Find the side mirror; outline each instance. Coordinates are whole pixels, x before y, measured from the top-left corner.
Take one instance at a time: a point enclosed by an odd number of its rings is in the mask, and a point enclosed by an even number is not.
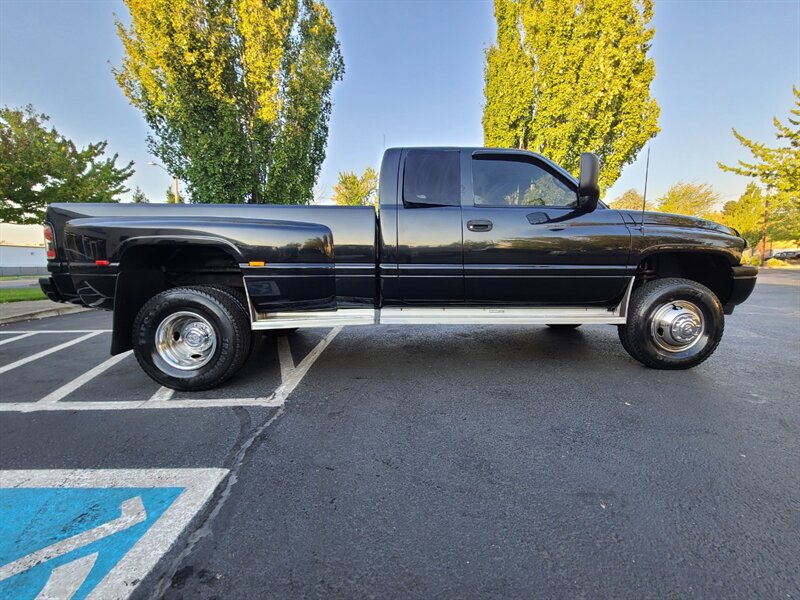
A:
[[[600,192],[598,183],[599,173],[599,159],[594,153],[582,153],[580,157],[580,165],[578,195],[578,207],[582,210],[590,212],[596,209],[599,200]]]

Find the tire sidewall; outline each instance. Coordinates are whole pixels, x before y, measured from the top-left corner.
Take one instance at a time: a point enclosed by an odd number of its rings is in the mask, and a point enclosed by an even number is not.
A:
[[[703,361],[715,350],[722,336],[724,325],[724,316],[721,304],[715,295],[705,287],[690,281],[677,281],[669,285],[659,287],[645,294],[635,307],[633,340],[636,351],[647,365],[663,368],[687,368]],[[690,348],[677,352],[670,352],[660,347],[653,338],[652,327],[652,320],[655,314],[663,305],[681,300],[690,301],[701,311],[704,323],[704,331],[700,340]]]
[[[232,350],[230,340],[235,339],[236,331],[230,315],[208,296],[183,290],[177,289],[168,291],[155,297],[142,308],[134,323],[133,329],[134,351],[139,362],[143,368],[152,378],[166,386],[175,389],[197,390],[207,386],[213,385],[229,372],[236,358],[235,354]],[[168,315],[181,311],[189,311],[194,312],[206,319],[214,330],[217,342],[215,351],[209,362],[198,369],[189,371],[182,371],[167,364],[158,354],[155,341],[157,327]]]

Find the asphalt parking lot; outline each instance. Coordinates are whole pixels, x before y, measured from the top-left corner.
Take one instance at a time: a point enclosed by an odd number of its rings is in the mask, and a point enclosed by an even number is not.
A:
[[[130,355],[109,359],[110,314],[91,312],[0,326],[0,488],[18,489],[36,477],[45,483],[70,477],[86,489],[135,489],[137,503],[108,493],[110,519],[133,534],[167,520],[173,501],[152,491],[197,488],[196,502],[171,520],[178,525],[148,537],[150,555],[103,566],[105,555],[126,556],[129,547],[93,538],[92,556],[61,552],[69,571],[90,573],[73,597],[86,597],[100,576],[111,569],[125,584],[104,597],[173,598],[401,597],[406,598],[600,598],[800,598],[800,271],[763,273],[753,296],[727,320],[725,337],[714,357],[685,373],[647,370],[626,355],[612,326],[594,326],[561,333],[538,327],[373,327],[299,331],[289,336],[263,336],[244,370],[222,388],[198,394],[168,392],[147,378]],[[0,591],[20,597],[45,585],[72,585],[45,564],[21,541],[37,537],[28,529],[13,537],[15,512],[0,529],[14,543],[0,541]],[[78,508],[70,530],[76,536],[91,510]],[[0,507],[15,511],[20,497],[0,497]],[[58,529],[59,510],[40,511],[55,520],[44,526]],[[98,525],[95,535],[115,537]],[[98,499],[91,511],[104,511]]]

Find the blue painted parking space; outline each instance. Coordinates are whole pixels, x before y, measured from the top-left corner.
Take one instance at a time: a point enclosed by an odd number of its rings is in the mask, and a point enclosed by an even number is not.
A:
[[[0,471],[0,598],[30,599],[45,598],[75,599],[92,598],[126,598],[176,540],[185,527],[202,507],[227,472],[221,469],[146,469],[142,470],[28,471]]]

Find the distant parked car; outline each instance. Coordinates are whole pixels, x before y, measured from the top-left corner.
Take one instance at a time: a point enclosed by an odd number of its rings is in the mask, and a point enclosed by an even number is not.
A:
[[[792,251],[781,251],[773,254],[771,258],[787,261],[800,261],[800,250],[794,250]]]

